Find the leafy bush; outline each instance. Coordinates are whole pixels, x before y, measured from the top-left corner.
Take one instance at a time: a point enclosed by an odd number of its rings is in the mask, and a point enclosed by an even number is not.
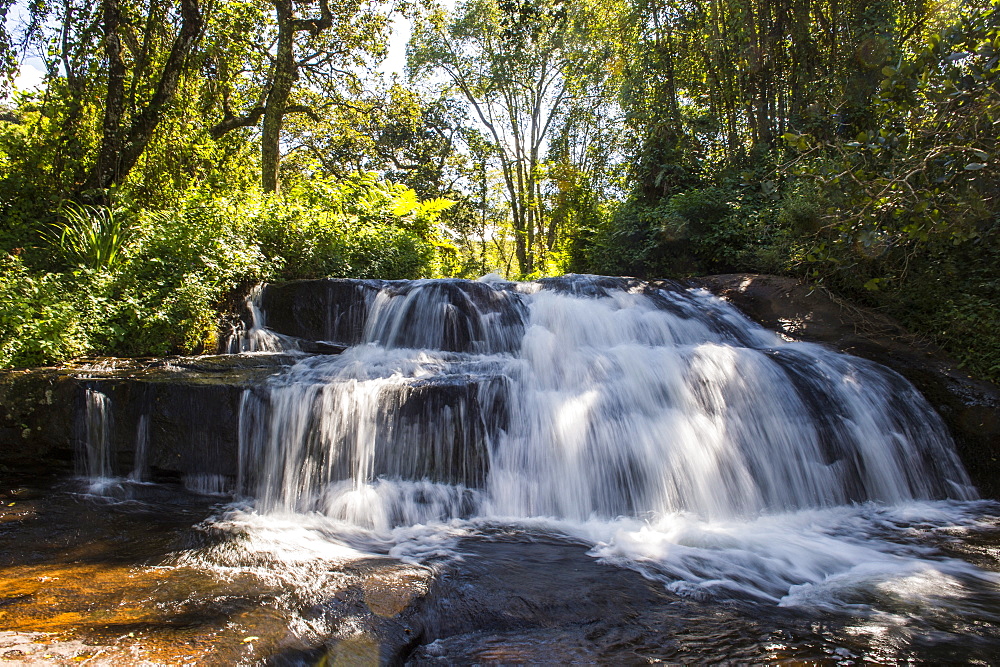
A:
[[[582,251],[587,258],[586,269],[596,273],[627,274],[648,277],[679,277],[700,273],[735,270],[750,263],[760,241],[754,231],[756,220],[753,210],[741,207],[738,195],[717,186],[680,192],[652,206],[633,201],[619,208],[606,224],[588,239]]]
[[[33,273],[26,267],[19,256],[5,255],[0,260],[0,366],[24,366],[46,364],[82,354],[90,347],[89,330],[95,307],[100,303],[100,298],[90,284],[94,276],[89,272],[73,274]]]
[[[313,278],[329,276],[396,279],[421,277],[431,275],[436,245],[442,244],[433,227],[438,215],[451,204],[445,200],[419,201],[412,190],[377,178],[374,174],[362,173],[337,182],[331,179],[314,179],[295,185],[283,199],[264,197],[253,221],[263,254],[279,265],[275,277],[283,279]]]
[[[251,282],[332,276],[370,278],[414,278],[432,275],[448,247],[436,234],[435,221],[450,204],[444,200],[420,201],[412,190],[379,179],[368,173],[342,180],[316,179],[293,186],[282,197],[265,195],[254,189],[226,196],[194,188],[162,211],[142,210],[122,197],[112,209],[67,204],[58,227],[39,238],[58,248],[71,269],[61,273],[32,268],[19,256],[7,255],[0,268],[0,365],[26,365],[51,363],[88,353],[128,355],[211,352],[216,346],[218,307],[235,287]]]
[[[124,248],[133,231],[123,215],[108,207],[87,206],[67,201],[59,211],[60,220],[51,227],[49,234],[51,243],[69,263],[97,270],[113,267],[122,260]]]

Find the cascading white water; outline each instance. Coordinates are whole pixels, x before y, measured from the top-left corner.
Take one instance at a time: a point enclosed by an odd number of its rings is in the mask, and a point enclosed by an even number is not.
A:
[[[137,420],[134,458],[132,471],[128,475],[129,480],[135,482],[141,482],[146,481],[148,474],[148,455],[150,428],[150,415],[144,412]]]
[[[248,295],[245,304],[250,321],[246,323],[242,322],[235,326],[229,337],[227,347],[229,353],[252,352],[277,352],[296,348],[295,342],[289,337],[278,334],[266,328],[260,302],[262,286],[258,285],[253,288]]]
[[[111,445],[112,413],[108,396],[97,390],[88,388],[85,392],[84,452],[82,473],[95,483],[99,484],[112,476],[111,455]]]
[[[383,283],[367,305],[362,340],[337,356],[304,356],[293,368],[244,394],[240,428],[240,491],[254,498],[255,516],[293,513],[332,525],[318,530],[324,539],[381,546],[404,558],[446,553],[448,540],[486,522],[553,528],[593,544],[593,555],[636,567],[685,594],[722,590],[777,601],[804,600],[805,588],[875,572],[924,572],[918,549],[903,557],[883,527],[895,521],[892,508],[934,499],[972,500],[976,497],[940,418],[904,378],[884,367],[812,344],[789,342],[751,322],[728,304],[703,290],[623,279],[577,276],[532,283],[425,281]],[[935,566],[931,570],[978,578],[969,566]]]
[[[381,502],[400,502],[400,493],[375,494],[360,503],[380,517],[396,517],[401,521],[444,519],[437,511],[504,517],[552,517],[577,520],[685,511],[707,518],[729,518],[855,502],[975,497],[939,417],[906,381],[884,367],[809,344],[785,342],[702,290],[655,289],[640,283],[604,284],[590,277],[550,284],[427,282],[382,290],[374,301],[365,330],[366,342],[337,357],[309,357],[244,401],[243,436],[245,488],[270,509],[327,511],[353,504],[340,497],[379,485],[427,480],[447,485],[466,502],[426,502],[429,514],[417,517],[399,507],[375,507]],[[387,528],[391,526],[338,509],[337,516]]]

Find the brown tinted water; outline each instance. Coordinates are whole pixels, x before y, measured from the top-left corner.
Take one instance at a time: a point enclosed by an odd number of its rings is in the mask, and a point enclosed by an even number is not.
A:
[[[918,662],[991,662],[1000,656],[1000,592],[985,588],[946,608],[917,610],[901,601],[898,608],[876,614],[786,608],[749,600],[695,600],[670,593],[660,580],[589,557],[587,545],[542,529],[487,526],[460,540],[454,556],[412,565],[381,555],[299,561],[294,568],[248,546],[239,531],[218,530],[204,520],[219,514],[226,499],[197,495],[169,485],[112,484],[95,497],[82,482],[59,475],[15,479],[8,476],[0,490],[0,659],[19,664],[368,664],[405,661],[415,664],[529,663],[768,662],[839,664]],[[994,572],[1000,568],[1000,531],[993,520],[973,530],[934,538],[937,552]]]

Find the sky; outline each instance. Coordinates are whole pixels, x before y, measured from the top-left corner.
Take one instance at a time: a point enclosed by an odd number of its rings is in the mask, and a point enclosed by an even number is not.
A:
[[[16,90],[26,91],[38,87],[42,82],[44,75],[44,66],[40,58],[27,58],[21,65],[20,71],[15,78],[14,85]],[[16,2],[10,9],[7,15],[6,25],[9,32],[15,33],[24,16],[23,2]]]
[[[411,31],[411,25],[409,20],[397,14],[393,22],[393,32],[389,42],[388,55],[378,70],[388,74],[397,73],[403,76],[406,62],[406,47]]]

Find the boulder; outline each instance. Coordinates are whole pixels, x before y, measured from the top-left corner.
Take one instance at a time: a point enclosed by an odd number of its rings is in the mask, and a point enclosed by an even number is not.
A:
[[[79,389],[72,372],[64,369],[43,368],[27,370],[23,369],[3,371],[0,375],[0,473],[14,471],[39,472],[67,466],[72,462],[74,447],[73,433],[76,421]]]
[[[237,471],[239,410],[244,391],[294,362],[287,355],[228,355],[215,357],[179,358],[152,360],[107,360],[59,369],[47,368],[0,371],[0,464],[10,469],[67,467],[76,459],[78,466],[92,436],[88,423],[88,391],[106,396],[109,473],[128,475],[136,464],[136,446],[145,439],[145,467],[153,476],[198,474],[233,475]]]

